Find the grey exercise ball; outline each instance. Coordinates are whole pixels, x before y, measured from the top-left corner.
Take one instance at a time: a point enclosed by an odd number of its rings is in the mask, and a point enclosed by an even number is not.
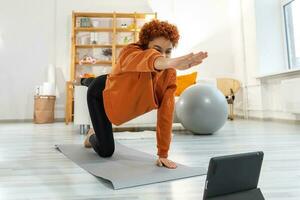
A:
[[[180,97],[176,103],[175,111],[178,118],[183,127],[192,132],[196,134],[211,134],[215,132],[221,128],[225,123],[227,119],[228,115],[227,104],[225,97],[215,86],[202,84],[196,84],[191,86],[184,90]]]

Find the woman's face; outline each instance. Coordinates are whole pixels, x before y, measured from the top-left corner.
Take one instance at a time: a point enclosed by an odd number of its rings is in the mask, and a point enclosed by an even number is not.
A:
[[[155,49],[156,50],[160,52],[164,57],[169,58],[171,57],[171,53],[173,48],[173,46],[170,40],[167,39],[163,37],[159,37],[149,42],[148,47],[149,48]]]

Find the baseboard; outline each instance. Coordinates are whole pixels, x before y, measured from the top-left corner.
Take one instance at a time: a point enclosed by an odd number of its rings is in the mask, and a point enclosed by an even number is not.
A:
[[[250,120],[262,121],[271,122],[278,122],[292,124],[300,124],[300,120],[289,119],[285,119],[269,118],[263,118],[251,116],[246,119],[244,116],[240,115],[237,115],[233,118],[237,119]]]
[[[130,125],[122,126],[113,126],[113,131],[119,132],[128,131],[136,132],[141,131],[147,130],[156,131],[156,124],[128,124]],[[179,123],[173,123],[172,130],[175,131],[188,131]]]
[[[120,132],[123,131],[136,131],[151,130],[155,131],[156,129],[156,124],[141,124],[143,125],[136,124],[132,124],[134,125],[120,126],[114,126],[112,130]],[[254,117],[252,116],[247,119],[242,115],[236,115],[235,114],[234,119],[253,120],[271,122],[278,122],[292,124],[300,124],[300,120],[284,119],[266,118]],[[33,123],[33,119],[0,119],[0,123]],[[174,123],[173,126],[173,130],[178,131],[188,131],[179,123]],[[65,118],[56,118],[55,120],[54,118],[54,123],[57,122],[65,122]],[[69,123],[72,124],[72,123],[73,122]]]
[[[0,119],[0,123],[34,123],[33,120],[34,119]],[[65,119],[63,118],[56,118],[55,120],[54,118],[54,123],[57,122],[65,122]]]
[[[156,131],[156,124],[152,123],[154,124],[133,124],[117,126],[113,125],[113,131],[118,132],[128,131],[137,132],[146,130],[155,131]],[[34,119],[7,119],[3,120],[0,120],[0,123],[34,123],[33,120]],[[179,123],[173,123],[173,125],[172,130],[178,132],[182,131],[183,132],[187,132],[187,130]],[[56,118],[54,121],[54,123],[59,122],[65,122],[65,119],[63,118]],[[73,126],[73,122],[68,123],[71,125],[72,124]],[[78,126],[79,128],[79,125]]]

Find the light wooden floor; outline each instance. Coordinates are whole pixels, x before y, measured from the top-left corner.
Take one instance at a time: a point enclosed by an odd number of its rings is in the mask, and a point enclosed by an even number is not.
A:
[[[185,179],[120,190],[112,190],[109,183],[96,178],[79,167],[54,149],[54,145],[60,143],[81,143],[85,136],[79,134],[78,128],[60,123],[48,125],[36,125],[29,123],[20,123],[16,124],[0,124],[0,200],[35,199],[87,199],[91,200],[100,199],[110,200],[123,199],[198,199],[202,199],[205,176]],[[199,136],[183,133],[175,133],[172,145],[171,158],[180,163],[192,166],[207,166],[210,157],[227,154],[261,150],[265,151],[265,156],[259,184],[266,199],[281,200],[300,200],[300,125],[270,122],[236,120],[232,122],[228,122],[222,130],[211,136]],[[123,133],[116,136],[120,142],[131,147],[150,153],[155,153],[155,137],[133,137],[127,133]]]

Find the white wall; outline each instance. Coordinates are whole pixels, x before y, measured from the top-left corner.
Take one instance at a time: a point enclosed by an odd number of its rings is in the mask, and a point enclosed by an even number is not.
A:
[[[55,1],[47,0],[49,1],[31,0],[24,1],[18,0],[12,0],[10,1],[1,1],[0,12],[0,31],[2,39],[2,44],[0,48],[0,67],[1,71],[0,76],[0,119],[23,119],[32,118],[33,114],[33,102],[34,86],[42,83],[46,78],[46,68],[49,63],[53,63],[55,59],[54,35],[55,35],[54,19]]]
[[[244,101],[247,116],[252,117],[277,119],[298,120],[300,119],[299,114],[285,109],[286,105],[285,97],[282,95],[287,93],[282,91],[281,81],[300,77],[300,73],[296,73],[284,75],[270,76],[263,78],[257,78],[263,75],[275,73],[285,70],[287,67],[287,62],[285,52],[283,29],[283,17],[281,11],[281,0],[241,0],[242,14],[242,18],[241,16],[244,42],[244,70],[238,74],[243,81],[244,85],[243,89],[246,93]],[[291,92],[288,98],[295,98],[299,99],[299,93]],[[245,114],[241,108],[237,108],[237,112],[242,115]],[[293,91],[295,86],[287,90]]]
[[[278,72],[283,71],[287,66],[284,49],[284,40],[282,20],[281,5],[281,0],[256,0],[255,3],[256,27],[258,60],[259,74],[266,74]]]
[[[33,106],[34,86],[39,85],[46,81],[48,64],[54,64],[57,68],[56,74],[58,93],[56,107],[55,118],[64,118],[65,92],[65,81],[69,79],[70,60],[71,22],[71,10],[80,11],[111,12],[115,11],[120,12],[152,12],[147,0],[133,0],[129,1],[115,0],[106,1],[102,0],[87,0],[83,1],[61,0],[28,0],[24,1],[20,0],[13,0],[7,1],[1,0],[0,13],[0,69],[1,67],[0,79],[1,83],[0,88],[0,120],[21,119],[32,119],[33,115]]]
[[[181,38],[177,49],[174,53],[175,56],[191,52],[204,51],[208,52],[209,56],[205,62],[198,67],[196,67],[191,70],[183,72],[181,73],[188,73],[191,71],[198,71],[200,77],[212,78],[228,76],[230,77],[234,76],[234,67],[233,43],[231,20],[230,11],[236,12],[238,10],[230,10],[230,0],[197,0],[199,1],[187,0],[183,1],[175,0],[174,7],[174,20],[180,30]]]

